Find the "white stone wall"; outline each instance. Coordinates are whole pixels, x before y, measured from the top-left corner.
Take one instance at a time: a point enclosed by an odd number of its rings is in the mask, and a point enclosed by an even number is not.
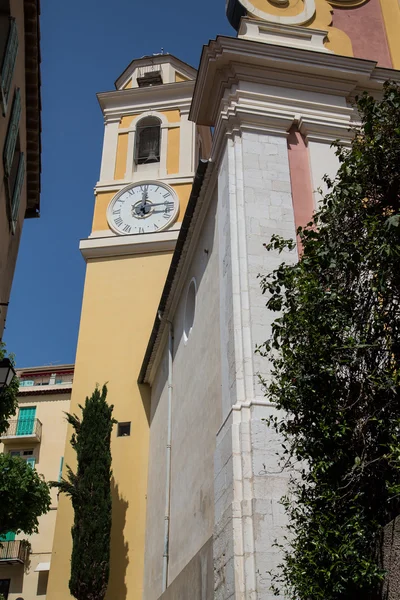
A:
[[[272,135],[259,131],[243,131],[241,135],[234,135],[228,139],[219,174],[220,273],[221,321],[221,345],[223,420],[218,434],[215,458],[215,524],[214,540],[215,600],[242,599],[272,599],[268,571],[278,563],[277,551],[273,546],[274,539],[282,537],[285,518],[279,501],[286,489],[288,475],[281,472],[276,455],[280,449],[280,442],[263,420],[274,410],[266,401],[258,380],[258,373],[268,374],[268,364],[255,354],[255,346],[269,337],[274,316],[265,309],[266,298],[261,294],[257,274],[269,272],[284,260],[297,261],[296,252],[280,256],[266,251],[263,246],[275,232],[285,237],[294,237],[295,231],[291,195],[286,135]]]
[[[174,332],[172,421],[170,546],[168,581],[169,586],[213,535],[214,523],[214,455],[217,430],[221,422],[220,380],[219,295],[218,225],[216,219],[216,197],[213,197],[183,282],[178,304],[172,319]],[[162,360],[152,387],[148,492],[144,600],[155,600],[160,597],[162,589],[161,582],[163,547],[165,490],[165,470],[167,415],[167,347],[164,347]],[[186,342],[183,333],[187,289],[193,277],[196,281],[197,289],[195,318],[190,338]],[[199,573],[200,578],[207,575]]]

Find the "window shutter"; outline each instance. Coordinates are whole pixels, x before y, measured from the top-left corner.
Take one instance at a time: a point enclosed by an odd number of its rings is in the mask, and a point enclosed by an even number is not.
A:
[[[16,89],[13,103],[12,112],[9,123],[3,156],[5,173],[7,177],[9,177],[13,160],[16,144],[19,129],[19,125],[21,114],[21,97],[20,90]]]
[[[35,467],[35,463],[36,459],[34,457],[30,457],[26,459],[27,464],[29,464],[29,465],[33,470]]]
[[[12,219],[14,230],[18,219],[19,210],[20,204],[21,196],[25,175],[25,158],[23,152],[20,155],[17,174],[14,187],[12,198]]]
[[[18,49],[18,38],[17,27],[15,19],[11,19],[8,39],[1,72],[1,92],[3,108],[3,114],[6,114],[7,106],[13,77]]]

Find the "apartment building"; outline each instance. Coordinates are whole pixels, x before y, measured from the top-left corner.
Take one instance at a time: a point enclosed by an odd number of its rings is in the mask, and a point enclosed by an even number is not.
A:
[[[41,112],[40,87],[40,30],[39,26],[40,0],[0,0],[0,148],[2,155],[0,162],[0,341],[3,334],[24,218],[39,217],[40,198]]]
[[[63,457],[67,431],[65,412],[69,411],[74,371],[74,364],[61,366],[37,367],[20,370],[16,373],[20,379],[19,406],[17,414],[9,423],[9,428],[0,438],[0,452],[5,452],[24,459],[48,481],[60,479],[63,462]],[[51,490],[52,501],[50,511],[39,519],[39,533],[32,536],[9,534],[1,541],[0,556],[0,591],[7,600],[42,600],[46,593],[58,503],[57,490]]]

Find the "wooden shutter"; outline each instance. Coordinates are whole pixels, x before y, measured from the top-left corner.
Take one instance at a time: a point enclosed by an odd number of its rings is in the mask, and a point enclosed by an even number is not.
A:
[[[36,412],[36,407],[20,407],[17,424],[17,429],[16,436],[27,435],[32,435],[34,428]]]
[[[26,459],[27,464],[33,469],[35,468],[35,464],[36,460],[35,457],[30,457]]]
[[[18,218],[20,204],[22,189],[24,181],[25,175],[25,158],[23,153],[21,153],[19,161],[17,174],[14,186],[12,197],[12,217],[13,227],[14,231]]]
[[[7,106],[11,88],[15,66],[18,49],[18,37],[16,21],[12,18],[10,21],[10,26],[8,39],[3,61],[1,73],[1,93],[3,109],[3,114],[6,115]]]
[[[8,128],[4,149],[3,156],[5,174],[8,178],[10,175],[17,139],[21,114],[21,96],[19,88],[16,89],[13,104],[12,111]]]

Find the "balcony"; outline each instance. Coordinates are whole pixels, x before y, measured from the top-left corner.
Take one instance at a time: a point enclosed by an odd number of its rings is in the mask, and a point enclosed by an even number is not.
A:
[[[2,541],[0,544],[0,566],[3,565],[25,564],[28,557],[28,551],[29,545],[24,541],[7,541],[9,542]]]
[[[42,427],[42,422],[38,419],[17,419],[9,422],[9,428],[4,433],[0,435],[0,442],[11,444],[20,444],[21,442],[38,443],[41,441]]]

